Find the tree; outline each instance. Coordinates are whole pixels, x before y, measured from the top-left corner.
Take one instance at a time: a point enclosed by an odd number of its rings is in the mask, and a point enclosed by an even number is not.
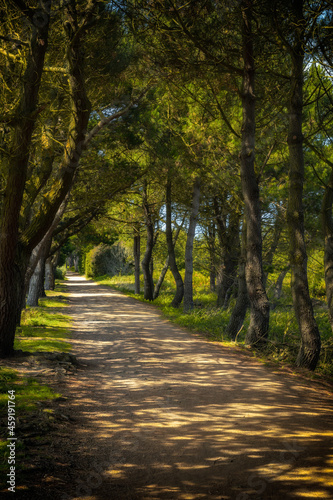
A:
[[[185,313],[193,309],[193,244],[199,210],[201,181],[200,177],[197,177],[194,182],[193,186],[192,203],[188,230],[187,235],[185,253],[185,266],[184,289],[184,303],[183,305]]]
[[[15,110],[16,94],[11,95],[12,102],[6,102],[5,110],[10,109],[10,113],[2,117],[3,123],[10,128],[2,153],[1,171],[5,178],[4,201],[1,206],[0,279],[1,312],[0,325],[0,356],[12,355],[16,324],[19,320],[24,293],[24,278],[31,253],[48,231],[61,204],[72,187],[83,151],[95,136],[112,121],[124,115],[138,100],[134,99],[107,116],[103,115],[93,128],[88,130],[91,106],[88,94],[84,70],[85,65],[84,40],[95,20],[110,21],[102,2],[93,1],[79,4],[74,0],[70,0],[57,9],[52,19],[51,41],[61,40],[59,51],[58,42],[48,45],[51,2],[39,2],[36,8],[29,7],[24,2],[13,0],[16,10],[4,28],[5,33],[10,22],[17,24],[17,39],[24,48],[20,62],[26,69],[23,77],[10,67],[5,73],[8,82],[15,77],[21,96]],[[45,138],[55,115],[57,125],[50,149]],[[7,45],[5,55],[10,61],[15,56],[11,51],[12,39],[2,35]],[[62,101],[61,112],[52,105],[59,101],[59,94]],[[32,199],[32,209],[27,209],[26,201]],[[45,60],[56,64],[46,67]],[[46,98],[46,104],[39,104],[41,98]],[[66,60],[66,69],[62,64],[61,58]],[[44,133],[33,135],[38,130]],[[51,79],[49,73],[57,75]]]
[[[246,342],[253,346],[261,344],[268,337],[269,319],[269,304],[265,289],[262,262],[261,212],[260,207],[259,189],[254,167],[255,145],[255,74],[252,25],[252,1],[245,0],[241,3],[242,17],[242,35],[244,70],[242,98],[243,112],[242,137],[242,143],[240,156],[241,166],[242,191],[244,199],[247,236],[246,278],[248,295],[251,305],[251,315],[249,328],[246,335]]]
[[[301,335],[301,346],[295,364],[314,370],[318,362],[320,351],[320,334],[314,316],[313,308],[309,292],[307,273],[307,255],[304,234],[304,220],[303,197],[304,169],[303,136],[302,128],[304,60],[307,37],[306,32],[308,26],[313,23],[310,17],[308,25],[304,16],[304,7],[303,0],[294,0],[288,9],[289,19],[288,25],[290,42],[283,38],[290,55],[291,63],[290,97],[288,109],[289,119],[288,141],[289,157],[289,193],[287,217],[290,243],[290,261],[292,277],[291,285],[294,309]]]

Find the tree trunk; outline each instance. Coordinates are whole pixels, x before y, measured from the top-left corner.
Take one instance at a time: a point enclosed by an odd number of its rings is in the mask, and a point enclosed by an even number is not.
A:
[[[44,284],[45,268],[46,259],[51,247],[52,239],[52,234],[49,233],[47,238],[44,238],[41,243],[42,247],[36,251],[39,256],[39,260],[34,266],[35,268],[32,275],[30,277],[28,289],[28,294],[26,302],[28,306],[33,307],[38,307],[38,299],[45,294]],[[32,265],[31,262],[31,257],[30,260],[30,265]]]
[[[292,68],[291,85],[291,93],[289,105],[289,122],[288,141],[290,166],[289,171],[289,194],[287,216],[289,233],[291,274],[291,286],[294,309],[301,335],[301,343],[296,362],[297,366],[303,366],[314,371],[319,358],[321,341],[319,331],[314,316],[313,308],[309,292],[307,274],[307,256],[304,235],[304,219],[303,196],[304,168],[302,122],[303,100],[303,83],[304,45],[303,0],[296,0],[291,4],[294,29],[294,45],[291,51]]]
[[[1,214],[0,237],[0,356],[5,357],[13,354],[16,326],[19,321],[24,293],[24,277],[28,260],[28,255],[23,245],[19,244],[19,219],[25,186],[28,166],[31,141],[37,115],[38,96],[48,39],[49,17],[49,12],[46,5],[36,7],[35,15],[42,15],[44,20],[43,26],[37,26],[31,23],[31,35],[25,73],[23,79],[23,88],[21,94],[21,99],[16,112],[15,123],[12,145],[12,153],[8,170],[8,175]]]
[[[45,266],[45,262],[50,251],[52,243],[52,237],[55,229],[59,223],[65,211],[68,199],[66,199],[59,208],[50,228],[42,240],[33,250],[29,260],[29,265],[25,277],[25,296],[28,292],[27,305],[37,307],[38,305],[38,299],[43,295],[40,295],[40,291],[44,292],[45,296],[44,284]]]
[[[147,184],[148,183],[144,182],[143,199],[143,207],[145,216],[146,234],[147,234],[145,254],[141,263],[143,273],[144,281],[144,299],[151,301],[153,301],[154,286],[153,279],[151,271],[152,259],[152,254],[155,241],[154,238],[154,224],[152,219],[152,215],[147,196]]]
[[[213,220],[212,222],[208,227],[208,246],[209,256],[210,270],[209,268],[210,274],[210,289],[213,293],[216,289],[216,256],[215,233],[215,223]]]
[[[154,300],[159,296],[160,290],[169,267],[169,255],[168,255],[157,282],[155,285],[154,292],[154,297],[153,295]],[[177,229],[175,236],[173,240],[173,245],[175,246],[177,240],[181,229],[180,225]]]
[[[324,242],[324,266],[326,290],[326,294],[329,318],[332,330],[333,330],[333,219],[332,215],[333,197],[333,164],[329,180],[326,187],[322,204],[322,222],[325,241]]]
[[[272,242],[269,249],[264,258],[264,270],[265,268],[264,277],[264,281],[265,287],[267,284],[267,280],[273,266],[273,262],[275,253],[278,247],[279,242],[283,227],[284,222],[284,217],[282,217],[281,213],[278,213],[275,220],[273,234]]]
[[[42,272],[43,270],[43,260],[44,259],[40,258],[36,266],[33,274],[30,279],[29,286],[28,295],[26,303],[29,307],[38,307],[39,292],[40,290],[40,284],[43,280]]]
[[[246,336],[246,344],[259,347],[267,338],[269,326],[269,304],[264,285],[264,278],[262,260],[261,208],[260,207],[259,188],[254,167],[255,151],[255,95],[254,91],[255,75],[252,26],[252,2],[243,0],[241,4],[242,8],[243,22],[242,28],[244,69],[242,102],[243,112],[242,135],[242,144],[240,156],[242,190],[245,208],[245,216],[247,228],[247,248],[246,275],[247,289],[251,306],[250,324]]]
[[[135,285],[135,291],[134,289],[135,294],[140,294],[140,234],[139,229],[135,229],[134,236],[133,250],[134,258],[134,263]]]
[[[227,335],[233,340],[235,340],[242,327],[243,326],[247,310],[249,306],[249,301],[247,289],[245,267],[246,269],[246,257],[247,253],[246,246],[246,224],[244,223],[242,234],[242,243],[241,254],[238,269],[238,293],[236,302],[235,306],[232,311],[226,331]]]
[[[79,272],[79,257],[78,255],[74,255],[74,268],[75,272],[79,273],[77,272]]]
[[[167,182],[166,193],[166,237],[168,250],[169,260],[169,266],[175,280],[176,286],[176,292],[174,297],[170,305],[175,308],[179,307],[182,301],[184,293],[184,287],[183,280],[179,272],[176,261],[173,238],[172,233],[172,225],[171,220],[172,216],[171,199],[171,181],[169,178]]]
[[[39,282],[39,289],[38,294],[39,298],[43,298],[46,297],[45,288],[45,269],[46,257],[43,257],[42,259],[41,268],[42,266],[41,274],[41,278]]]
[[[281,298],[282,294],[282,288],[285,277],[290,269],[290,268],[289,264],[286,268],[281,271],[275,284],[274,289],[274,298],[278,300]]]
[[[45,290],[54,290],[55,288],[55,276],[56,268],[57,268],[60,256],[60,250],[58,250],[52,255],[47,258],[45,264],[45,279],[44,284]]]
[[[199,210],[200,198],[200,178],[197,178],[194,183],[192,199],[192,207],[191,211],[188,231],[187,236],[185,252],[185,267],[184,290],[184,297],[183,308],[184,312],[187,312],[194,308],[193,299],[193,245],[195,236],[195,232]]]
[[[239,226],[240,222],[240,217],[238,213],[234,212],[229,214],[229,226],[227,228],[218,199],[215,196],[214,203],[215,220],[217,224],[218,236],[223,255],[222,264],[220,270],[220,277],[218,290],[217,307],[227,307],[231,293],[231,289],[236,279],[237,273],[237,268],[240,256]]]

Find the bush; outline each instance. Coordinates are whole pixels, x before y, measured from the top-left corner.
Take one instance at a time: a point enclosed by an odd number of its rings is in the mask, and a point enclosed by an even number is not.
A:
[[[131,261],[131,257],[123,245],[120,242],[111,246],[101,245],[92,249],[86,256],[85,263],[85,273],[87,277],[94,277],[107,275],[111,277],[120,274],[128,274],[131,272],[133,265]]]
[[[65,272],[66,274],[65,266],[60,267],[62,268],[58,267],[56,268],[55,273],[55,279],[62,280],[66,279],[65,278]]]

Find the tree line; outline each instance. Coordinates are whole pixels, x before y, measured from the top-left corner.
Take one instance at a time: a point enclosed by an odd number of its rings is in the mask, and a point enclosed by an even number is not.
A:
[[[232,0],[221,3],[209,0],[181,2],[170,0],[155,1],[13,0],[1,1],[0,56],[1,71],[0,186],[0,351],[2,358],[13,354],[15,334],[30,286],[29,303],[34,304],[46,269],[49,277],[62,247],[93,220],[98,225],[108,220],[116,237],[118,221],[129,223],[133,234],[137,289],[141,262],[145,299],[155,300],[164,277],[154,284],[152,271],[153,255],[159,235],[163,233],[166,252],[165,269],[171,269],[177,289],[171,305],[190,311],[193,307],[193,248],[198,228],[205,237],[212,289],[218,276],[217,307],[225,307],[236,288],[238,297],[227,328],[231,339],[236,337],[249,307],[251,320],[246,334],[246,343],[259,349],[269,339],[270,301],[267,294],[267,278],[283,246],[289,257],[280,267],[281,280],[290,269],[293,306],[301,337],[296,364],[314,370],[319,358],[321,341],[309,289],[307,268],[308,248],[323,247],[328,316],[333,324],[332,123],[332,7],[329,1],[281,0]],[[182,227],[186,228],[184,279],[179,271],[176,242]],[[142,224],[145,229],[145,250],[142,260],[138,253]]]

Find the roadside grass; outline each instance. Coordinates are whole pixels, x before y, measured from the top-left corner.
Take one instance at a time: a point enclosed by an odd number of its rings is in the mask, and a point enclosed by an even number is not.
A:
[[[41,351],[45,351],[68,352],[71,347],[69,343],[65,341],[69,336],[70,323],[71,319],[61,311],[67,307],[66,298],[67,296],[62,285],[57,283],[55,291],[47,291],[47,297],[39,300],[39,308],[26,308],[22,313],[21,327],[18,327],[14,344],[14,348],[32,352]]]
[[[21,325],[18,329],[14,345],[14,349],[31,352],[66,352],[70,350],[70,344],[65,340],[69,338],[69,331],[71,324],[71,318],[61,313],[67,306],[67,296],[61,283],[57,283],[55,292],[47,292],[47,297],[40,300],[40,308],[28,308],[23,312]],[[18,432],[21,420],[30,420],[33,415],[40,411],[39,403],[53,400],[62,396],[46,385],[42,384],[32,377],[26,377],[17,370],[6,365],[5,359],[0,367],[0,409],[2,428],[0,435],[0,474],[5,475],[8,471],[8,432],[7,425],[8,391],[15,390],[15,413]],[[24,441],[16,440],[17,470],[24,470],[25,458],[25,452]]]
[[[249,311],[247,313],[243,327],[239,333],[235,342],[231,341],[225,333],[233,307],[235,299],[231,300],[228,309],[221,309],[216,307],[216,293],[209,290],[209,277],[199,272],[195,272],[193,281],[194,299],[194,310],[184,315],[182,307],[175,309],[171,307],[171,303],[175,289],[171,272],[169,270],[162,285],[160,296],[152,303],[159,308],[166,317],[176,324],[196,332],[204,334],[208,340],[218,341],[228,345],[236,345],[241,348],[245,348],[245,337],[249,322]],[[294,365],[300,342],[300,337],[297,324],[292,305],[289,280],[286,279],[281,300],[273,300],[274,306],[270,313],[270,335],[266,347],[259,353],[252,349],[253,354],[266,363]],[[321,293],[320,298],[314,306],[315,315],[321,335],[322,342],[321,355],[315,374],[333,377],[333,337],[326,306]],[[143,293],[134,295],[134,275],[123,276],[119,275],[114,277],[102,276],[93,279],[98,282],[111,287],[144,302]],[[143,281],[141,281],[141,289],[143,289]]]

